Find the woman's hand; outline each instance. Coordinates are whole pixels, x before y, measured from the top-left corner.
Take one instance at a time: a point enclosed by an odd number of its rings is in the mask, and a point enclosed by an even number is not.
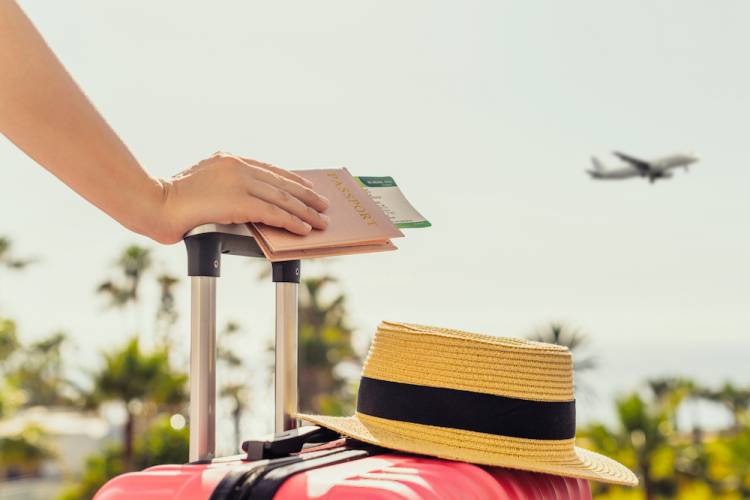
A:
[[[84,95],[15,1],[0,1],[0,132],[40,164],[81,195],[129,229],[163,243],[176,243],[188,231],[203,223],[228,223],[259,222],[283,228],[298,234],[306,234],[313,228],[324,229],[329,219],[321,213],[328,207],[328,201],[314,192],[309,182],[285,170],[249,159],[219,153],[169,180],[155,179],[147,173]]]
[[[328,200],[314,191],[311,182],[289,171],[261,162],[224,153],[216,154],[168,180],[161,181],[162,189],[162,203],[151,223],[146,222],[144,234],[162,243],[173,243],[179,241],[192,228],[205,223],[233,223],[256,222],[283,228],[297,234],[304,235],[310,232],[312,228],[325,229],[330,219],[323,213],[328,207]]]

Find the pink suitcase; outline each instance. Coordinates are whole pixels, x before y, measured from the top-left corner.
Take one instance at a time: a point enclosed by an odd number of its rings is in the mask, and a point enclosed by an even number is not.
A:
[[[297,295],[300,273],[300,261],[274,263],[272,277],[276,285],[275,434],[267,439],[243,442],[244,455],[215,458],[215,295],[222,253],[256,258],[263,256],[245,225],[207,224],[192,230],[185,238],[188,255],[188,274],[191,278],[190,440],[190,464],[157,466],[116,477],[104,485],[96,495],[96,500],[155,499],[227,500],[232,499],[410,499],[530,499],[592,499],[588,481],[543,474],[488,467],[390,451],[343,438],[325,429],[313,426],[299,427],[293,416],[297,408]]]

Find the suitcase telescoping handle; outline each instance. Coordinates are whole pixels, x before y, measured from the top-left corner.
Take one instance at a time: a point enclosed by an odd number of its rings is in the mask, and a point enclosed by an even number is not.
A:
[[[216,368],[216,282],[220,274],[222,254],[264,258],[246,225],[205,224],[189,232],[184,239],[188,256],[188,274],[191,279],[191,339],[189,379],[190,383],[190,437],[189,458],[191,462],[213,459],[215,452]],[[297,410],[297,345],[298,323],[298,290],[300,279],[300,261],[292,261],[272,263],[272,278],[276,285],[275,380],[275,412],[274,423],[275,433],[297,428],[297,421],[293,416]]]

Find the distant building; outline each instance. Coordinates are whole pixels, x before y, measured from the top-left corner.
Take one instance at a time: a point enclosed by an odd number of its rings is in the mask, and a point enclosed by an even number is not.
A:
[[[115,431],[107,420],[94,413],[84,413],[73,409],[63,408],[34,407],[18,411],[10,417],[0,421],[0,437],[20,434],[28,425],[36,425],[43,429],[48,437],[48,445],[57,454],[52,464],[45,465],[44,475],[51,473],[69,475],[76,475],[82,472],[85,458],[89,455],[100,450],[104,441],[112,436]]]

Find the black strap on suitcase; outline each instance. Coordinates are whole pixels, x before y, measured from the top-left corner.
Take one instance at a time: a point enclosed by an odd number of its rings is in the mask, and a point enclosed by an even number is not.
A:
[[[354,440],[341,438],[338,433],[316,426],[305,426],[298,429],[275,434],[267,439],[247,441],[243,443],[242,448],[247,454],[248,463],[234,468],[223,478],[212,495],[211,500],[271,500],[284,482],[294,475],[315,469],[360,459],[383,452],[380,448]]]
[[[212,494],[209,500],[271,500],[283,483],[295,474],[319,468],[360,459],[370,455],[370,451],[366,449],[340,447],[333,449],[307,453],[257,462],[250,462],[232,469],[222,480]]]

